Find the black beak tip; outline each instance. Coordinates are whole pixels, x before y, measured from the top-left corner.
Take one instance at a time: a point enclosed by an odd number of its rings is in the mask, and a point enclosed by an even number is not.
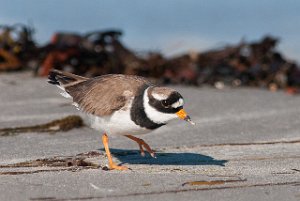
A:
[[[190,116],[187,115],[187,116],[183,119],[193,125],[195,125],[195,123],[191,120]]]

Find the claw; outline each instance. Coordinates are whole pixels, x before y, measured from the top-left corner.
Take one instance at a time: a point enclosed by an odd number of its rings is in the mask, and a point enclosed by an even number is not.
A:
[[[143,140],[139,138],[135,137],[131,135],[124,135],[127,137],[130,139],[131,139],[138,143],[139,145],[141,156],[145,156],[145,153],[144,148],[145,148],[147,152],[152,156],[150,157],[156,158],[154,151],[153,151],[147,143]]]
[[[154,152],[152,152],[150,153],[151,157],[156,158],[157,158]]]
[[[109,167],[110,170],[128,170],[128,167],[124,166],[120,166],[115,164],[110,164]]]

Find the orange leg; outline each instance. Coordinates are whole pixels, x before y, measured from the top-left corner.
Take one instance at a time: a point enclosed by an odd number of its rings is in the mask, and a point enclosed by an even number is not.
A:
[[[153,158],[156,158],[155,155],[154,151],[153,151],[147,143],[142,139],[135,137],[131,135],[124,135],[127,137],[132,140],[133,140],[139,144],[140,151],[142,156],[145,156],[145,153],[143,147],[146,149]]]
[[[112,169],[121,170],[126,170],[129,169],[125,166],[119,166],[115,164],[112,160],[111,154],[109,149],[108,144],[109,140],[107,135],[105,132],[102,136],[102,141],[107,155],[109,163],[109,169],[114,170]]]

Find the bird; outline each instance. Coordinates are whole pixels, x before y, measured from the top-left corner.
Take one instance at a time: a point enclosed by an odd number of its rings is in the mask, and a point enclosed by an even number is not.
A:
[[[128,167],[116,164],[112,159],[109,147],[109,135],[119,135],[124,136],[138,143],[141,155],[145,157],[145,149],[155,159],[155,153],[143,139],[136,137],[136,135],[144,134],[148,133],[165,125],[174,119],[181,119],[186,121],[193,125],[196,125],[187,114],[183,108],[184,103],[184,99],[180,93],[175,90],[168,87],[160,86],[154,84],[144,77],[134,75],[114,74],[108,74],[90,78],[84,77],[67,72],[54,69],[48,73],[48,82],[58,87],[62,90],[61,95],[72,100],[75,107],[82,112],[87,114],[89,126],[95,130],[104,131],[102,135],[102,140],[108,160],[108,168],[111,170],[127,170]]]

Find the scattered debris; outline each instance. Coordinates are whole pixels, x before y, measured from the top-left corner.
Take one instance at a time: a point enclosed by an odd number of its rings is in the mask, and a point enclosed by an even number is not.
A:
[[[89,158],[96,157],[102,155],[98,152],[94,151],[78,154],[74,156],[59,156],[50,158],[38,159],[31,161],[23,162],[12,164],[4,165],[0,165],[0,168],[11,168],[30,167],[62,167],[81,166],[95,166],[95,164],[89,162],[83,161]]]
[[[9,136],[16,135],[20,133],[37,132],[48,132],[52,133],[60,131],[68,131],[74,128],[78,128],[84,126],[83,119],[79,116],[73,115],[71,115],[64,118],[57,120],[52,121],[48,123],[39,125],[23,127],[9,128],[4,128],[0,129],[0,136]]]
[[[100,166],[91,162],[87,159],[98,156],[102,156],[101,155],[100,153],[95,151],[90,151],[92,152],[82,153],[75,156],[61,156],[48,158],[38,159],[30,161],[22,162],[13,164],[1,165],[0,164],[0,168],[17,168],[15,169],[28,167],[33,168],[43,167],[43,168],[47,167],[51,167],[51,169],[31,169],[24,171],[8,171],[0,172],[0,175],[9,175],[30,174],[42,172],[68,171],[77,171],[85,169],[96,169],[100,168]]]
[[[35,74],[41,76],[47,76],[49,72],[53,67],[80,75],[91,77],[112,73],[131,74],[143,76],[155,79],[160,82],[166,84],[185,84],[198,86],[208,84],[221,90],[228,86],[251,86],[270,89],[269,90],[274,92],[284,88],[288,94],[298,94],[300,91],[300,68],[296,63],[288,60],[276,49],[280,39],[270,36],[265,36],[261,40],[254,42],[247,42],[243,40],[236,45],[225,46],[219,49],[202,52],[193,52],[181,55],[171,58],[166,58],[161,54],[157,52],[150,52],[146,54],[138,54],[124,46],[120,39],[123,33],[119,30],[113,30],[95,31],[84,34],[59,32],[54,34],[50,43],[38,48],[33,39],[33,28],[19,24],[12,26],[0,26],[0,71],[12,70],[29,67],[35,70]],[[12,38],[13,33],[19,37]]]
[[[96,190],[99,190],[100,188],[92,183],[89,183],[92,188]]]
[[[216,185],[229,183],[240,182],[244,182],[248,180],[246,179],[238,179],[236,180],[221,180],[205,181],[194,181],[183,183],[182,186],[191,185],[191,186],[200,185]]]
[[[0,71],[6,71],[17,70],[36,67],[37,64],[40,60],[39,56],[41,52],[38,48],[33,38],[34,29],[30,26],[27,26],[19,23],[11,26],[5,25],[0,25]]]

